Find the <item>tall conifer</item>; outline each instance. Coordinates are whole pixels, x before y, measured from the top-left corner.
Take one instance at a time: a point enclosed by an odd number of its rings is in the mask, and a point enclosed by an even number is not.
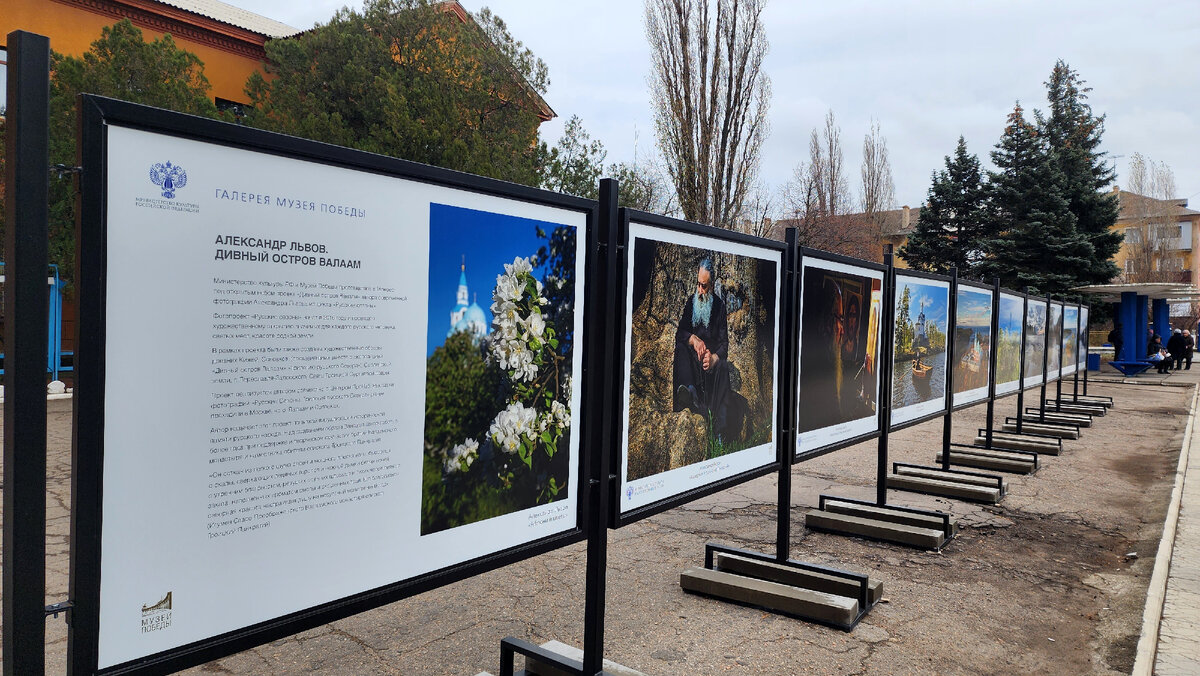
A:
[[[965,139],[960,135],[953,158],[945,156],[945,169],[934,173],[926,204],[921,209],[916,228],[899,254],[913,268],[943,273],[956,266],[960,275],[971,276],[984,255],[982,248],[988,225],[987,192],[978,157],[968,153]]]
[[[1022,107],[1018,103],[1008,117],[1005,132],[990,157],[999,171],[990,174],[992,205],[995,211],[995,234],[985,242],[987,256],[977,270],[985,276],[999,276],[1005,286],[1017,289],[1032,287],[1042,294],[1069,295],[1069,289],[1085,282],[1082,274],[1094,260],[1095,250],[1088,238],[1077,230],[1075,216],[1070,210],[1066,191],[1067,181],[1050,147],[1037,128],[1025,119]]]
[[[1118,219],[1119,206],[1117,198],[1108,188],[1115,178],[1115,169],[1105,161],[1106,153],[1099,151],[1104,125],[1104,115],[1096,116],[1087,102],[1089,87],[1066,62],[1058,60],[1046,85],[1049,108],[1046,115],[1037,114],[1038,123],[1055,164],[1064,177],[1064,193],[1079,232],[1088,239],[1094,251],[1077,274],[1080,284],[1106,283],[1120,272],[1112,260],[1120,247],[1124,235],[1110,228]]]

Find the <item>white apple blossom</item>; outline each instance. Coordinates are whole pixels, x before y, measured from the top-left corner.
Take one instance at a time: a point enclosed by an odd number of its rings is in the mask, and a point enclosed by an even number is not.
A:
[[[479,443],[475,439],[468,438],[464,443],[456,445],[450,450],[447,457],[444,462],[444,469],[447,474],[453,473],[461,471],[466,471],[473,463],[478,456]]]
[[[515,453],[519,447],[523,437],[528,441],[532,441],[536,432],[537,412],[532,408],[526,408],[522,402],[518,401],[510,404],[505,410],[498,413],[489,430],[489,434],[493,441],[500,449],[509,454]]]

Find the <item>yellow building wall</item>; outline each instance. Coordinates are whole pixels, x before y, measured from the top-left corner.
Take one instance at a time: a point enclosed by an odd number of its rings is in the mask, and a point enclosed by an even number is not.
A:
[[[62,54],[81,57],[101,35],[102,28],[118,22],[119,18],[86,10],[80,7],[48,0],[0,0],[0,44],[12,30],[24,30],[49,37],[51,49]],[[175,35],[171,37],[179,47],[195,54],[205,64],[204,72],[211,85],[210,96],[246,103],[248,99],[244,92],[245,84],[252,73],[260,69],[261,61]],[[147,42],[158,38],[164,33],[140,24],[135,18],[133,24],[141,29]]]

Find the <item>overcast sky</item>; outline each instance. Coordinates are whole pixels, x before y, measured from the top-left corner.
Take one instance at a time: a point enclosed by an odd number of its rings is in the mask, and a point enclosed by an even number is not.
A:
[[[1144,2],[1002,0],[967,2],[961,0],[871,1],[770,0],[763,16],[771,49],[764,68],[772,82],[769,135],[762,151],[761,178],[773,189],[790,180],[795,165],[807,156],[807,137],[831,108],[839,125],[852,191],[858,192],[862,140],[874,118],[888,143],[898,205],[918,206],[926,197],[931,172],[941,168],[960,134],[985,163],[1016,100],[1028,111],[1046,108],[1044,83],[1057,59],[1065,59],[1088,83],[1093,111],[1107,115],[1103,146],[1118,170],[1118,184],[1124,184],[1128,159],[1136,152],[1173,168],[1179,197],[1192,198],[1194,208],[1200,195],[1200,162],[1197,154],[1200,102],[1200,12],[1194,0]],[[544,2],[525,0],[460,0],[470,12],[487,6],[508,24],[511,33],[548,64],[551,82],[546,100],[560,117],[542,126],[543,138],[552,145],[569,116],[579,115],[588,133],[604,142],[610,162],[633,159],[636,144],[640,156],[655,152],[647,79],[650,59],[643,34],[643,0],[564,0]],[[230,0],[234,4],[302,29],[327,20],[344,3],[331,0]]]

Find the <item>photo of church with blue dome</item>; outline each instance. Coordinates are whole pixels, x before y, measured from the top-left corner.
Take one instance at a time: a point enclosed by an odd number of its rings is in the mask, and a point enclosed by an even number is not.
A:
[[[566,499],[572,492],[570,475],[573,464],[573,383],[577,380],[574,342],[578,309],[582,309],[582,292],[574,285],[580,246],[574,226],[436,203],[430,205],[425,386],[421,513],[421,534],[425,536]]]
[[[490,321],[489,313],[479,306],[476,298],[468,305],[469,292],[464,254],[464,261],[460,269],[460,275],[456,298],[456,304],[450,312],[449,328],[446,334],[447,338],[458,332],[468,332],[475,336],[477,340],[485,337],[489,331]]]

